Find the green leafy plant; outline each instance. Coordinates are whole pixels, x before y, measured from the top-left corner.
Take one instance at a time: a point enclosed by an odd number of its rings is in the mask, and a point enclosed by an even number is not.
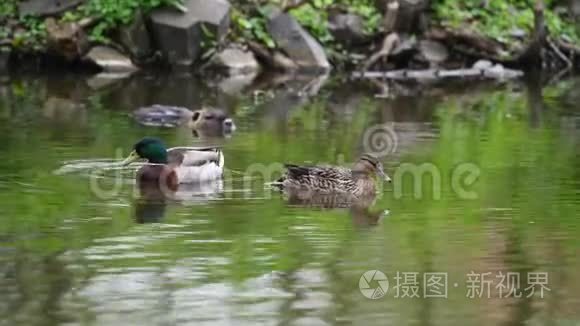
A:
[[[457,28],[464,27],[470,27],[486,35],[506,43],[510,42],[509,38],[512,31],[518,30],[529,31],[533,28],[534,20],[534,15],[532,7],[532,1],[522,0],[492,0],[486,1],[486,6],[482,6],[481,1],[471,0],[442,0],[433,2],[433,8],[437,18],[444,23]],[[554,12],[553,7],[556,1],[545,1],[545,22],[552,34],[563,36],[571,40],[578,41],[580,38],[573,22],[568,22],[562,17]]]
[[[2,20],[1,18],[6,17],[10,17],[15,15],[17,11],[16,10],[16,2],[14,1],[9,0],[5,0],[0,2],[0,21]]]
[[[12,36],[12,46],[16,48],[32,50],[38,51],[44,48],[47,33],[45,24],[43,20],[37,17],[31,16],[22,16],[20,19],[21,25],[22,23],[23,30],[16,33]]]
[[[363,18],[365,30],[369,34],[377,32],[379,28],[381,23],[382,17],[381,13],[378,11],[374,1],[368,0],[347,0],[343,3],[352,10],[352,12],[359,15]]]
[[[374,1],[370,0],[312,0],[312,1],[289,11],[292,16],[320,42],[332,52],[340,52],[340,46],[336,44],[328,28],[328,15],[329,9],[333,6],[339,6],[347,9],[351,12],[361,16],[365,24],[365,31],[370,34],[377,31],[382,17],[375,6]],[[232,11],[232,21],[239,36],[248,39],[256,40],[272,49],[276,45],[267,31],[267,12],[270,5],[264,5],[244,6],[242,5]],[[270,1],[269,4],[280,7],[284,4],[280,1]]]
[[[253,39],[258,41],[264,44],[270,48],[275,48],[275,43],[267,31],[266,24],[266,13],[262,10],[258,10],[258,14],[254,16],[250,17],[241,11],[237,10],[233,10],[232,15],[232,20],[233,24],[242,37],[248,39]]]
[[[80,8],[82,14],[76,17],[70,17],[68,18],[94,17],[98,17],[99,21],[92,29],[89,36],[92,41],[106,43],[109,41],[107,34],[117,26],[131,23],[139,12],[147,13],[156,8],[162,6],[181,6],[181,0],[126,0],[122,1],[116,0],[90,0],[87,4]]]

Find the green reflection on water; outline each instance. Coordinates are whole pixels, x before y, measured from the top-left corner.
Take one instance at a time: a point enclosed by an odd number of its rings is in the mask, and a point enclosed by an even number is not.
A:
[[[22,78],[1,85],[0,116],[1,152],[0,176],[0,291],[11,299],[0,303],[0,318],[14,323],[78,321],[104,323],[102,315],[119,320],[149,321],[146,307],[120,312],[134,298],[124,292],[100,292],[92,288],[107,288],[98,281],[111,275],[135,276],[152,270],[161,289],[143,289],[137,297],[164,297],[160,293],[201,288],[209,284],[230,285],[248,296],[243,300],[221,302],[224,307],[243,309],[264,300],[248,282],[278,271],[273,287],[289,296],[278,308],[264,308],[275,320],[290,321],[306,315],[300,305],[310,305],[309,312],[330,323],[342,320],[380,324],[381,319],[422,323],[514,323],[529,320],[578,320],[579,282],[574,278],[579,267],[579,192],[578,119],[560,99],[567,89],[548,88],[545,102],[536,88],[479,91],[440,98],[374,100],[368,91],[349,90],[333,83],[318,96],[294,107],[283,101],[280,107],[269,103],[254,105],[251,96],[216,99],[227,102],[241,130],[223,142],[227,167],[235,172],[225,183],[226,191],[208,200],[196,196],[185,201],[144,202],[138,199],[131,183],[127,181],[116,196],[104,198],[95,194],[86,175],[54,175],[66,159],[113,158],[129,151],[134,141],[147,134],[162,137],[172,146],[194,142],[186,132],[138,127],[127,115],[143,93],[148,93],[150,104],[172,97],[163,88],[155,98],[156,87],[139,80],[112,90],[94,92],[70,81],[58,89],[52,80]],[[431,172],[423,175],[417,199],[411,174],[400,175],[393,185],[387,185],[371,211],[389,210],[389,215],[379,220],[375,212],[342,209],[320,209],[288,205],[283,197],[263,187],[271,178],[256,177],[245,184],[239,174],[255,164],[290,162],[321,162],[349,164],[362,152],[362,138],[367,127],[391,121],[398,135],[398,152],[385,159],[386,171],[395,176],[404,163],[414,167],[427,164]],[[384,300],[368,301],[358,292],[358,279],[364,271],[378,268],[391,277],[398,271],[446,272],[458,288],[450,287],[448,300],[396,299],[391,291]],[[549,272],[551,292],[546,299],[465,300],[465,275],[472,271]],[[458,168],[466,164],[479,175],[473,184],[453,184]],[[304,288],[325,293],[321,298],[303,301]],[[158,223],[140,224],[135,212],[145,212]],[[457,187],[476,194],[476,199],[463,199]],[[155,313],[175,322],[163,307]],[[195,321],[195,312],[183,312]],[[119,311],[106,307],[118,305]]]

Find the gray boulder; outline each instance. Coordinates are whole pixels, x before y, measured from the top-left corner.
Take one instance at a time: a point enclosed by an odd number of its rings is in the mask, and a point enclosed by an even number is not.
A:
[[[329,22],[328,27],[331,34],[333,35],[334,39],[343,44],[350,45],[359,43],[365,40],[364,26],[362,17],[351,13],[340,13],[329,16]]]
[[[53,15],[57,14],[81,4],[85,0],[29,0],[20,2],[18,6],[19,8],[19,13],[22,15],[35,15],[40,16]]]
[[[174,65],[192,65],[198,58],[201,52],[201,44],[205,34],[202,23],[207,31],[215,35],[218,41],[222,40],[225,36],[229,27],[230,17],[229,19],[230,4],[224,0],[185,0],[184,5],[187,10],[186,12],[180,11],[174,8],[162,8],[151,12],[152,29],[157,45],[168,62]]]
[[[87,51],[90,45],[88,38],[80,24],[73,22],[62,22],[50,17],[45,20],[45,23],[47,36],[46,38],[48,47],[50,51],[69,60],[73,60],[78,58]]]
[[[118,37],[120,42],[131,55],[134,59],[139,60],[143,59],[152,55],[152,47],[150,37],[142,15],[137,15],[132,23],[121,27],[118,32]]]
[[[473,64],[472,68],[475,69],[484,70],[489,69],[493,67],[493,63],[491,61],[487,60],[479,60]]]
[[[251,74],[256,72],[261,68],[253,53],[242,49],[241,48],[232,46],[224,49],[216,54],[210,61],[210,67],[215,69],[228,71],[227,72],[231,75]]]
[[[419,42],[419,51],[424,59],[433,65],[437,65],[445,61],[449,57],[449,53],[446,47],[442,43],[430,40],[423,40]]]
[[[570,9],[574,17],[578,20],[579,17],[580,19],[580,0],[570,0],[569,3]]]
[[[292,16],[286,13],[279,13],[272,16],[269,20],[267,26],[269,33],[283,51],[303,70],[309,70],[328,71],[331,67],[323,48]]]
[[[84,58],[85,61],[89,61],[102,68],[104,72],[117,73],[128,73],[136,71],[137,69],[132,63],[130,59],[116,50],[108,47],[102,46],[96,46],[89,51]]]
[[[204,26],[208,27],[209,31],[216,36],[218,41],[222,41],[227,34],[230,22],[230,14],[231,4],[226,0],[187,0],[185,3],[189,13],[205,24]]]

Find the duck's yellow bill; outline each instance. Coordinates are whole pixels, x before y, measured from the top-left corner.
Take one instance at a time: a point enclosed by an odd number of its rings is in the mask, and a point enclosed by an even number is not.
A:
[[[139,160],[140,158],[136,151],[134,149],[124,161],[122,161],[121,165],[124,166],[128,165],[134,162]]]

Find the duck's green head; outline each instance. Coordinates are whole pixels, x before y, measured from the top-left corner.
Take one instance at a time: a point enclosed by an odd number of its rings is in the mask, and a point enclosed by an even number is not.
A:
[[[166,147],[162,141],[156,138],[148,137],[142,139],[134,145],[134,149],[127,158],[123,161],[123,165],[127,165],[142,158],[147,159],[149,163],[166,164],[167,162],[167,152]]]

